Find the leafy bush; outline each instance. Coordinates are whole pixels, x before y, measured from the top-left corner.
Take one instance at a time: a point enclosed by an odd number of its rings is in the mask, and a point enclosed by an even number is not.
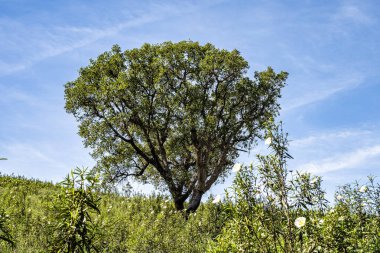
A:
[[[288,171],[286,162],[290,157],[287,150],[287,139],[280,126],[274,126],[272,131],[268,132],[267,141],[273,152],[267,156],[257,155],[259,166],[245,166],[238,173],[233,183],[232,192],[226,192],[226,203],[223,210],[229,217],[227,224],[221,233],[209,248],[209,252],[313,252],[320,243],[319,232],[320,228],[317,221],[321,219],[327,202],[324,197],[324,193],[321,189],[321,179],[306,173],[302,174],[298,173],[292,174]]]
[[[50,252],[66,252],[70,253],[81,252],[90,252],[96,249],[93,243],[96,234],[94,228],[93,217],[93,213],[100,213],[99,207],[98,207],[100,199],[95,191],[95,188],[98,183],[97,177],[78,168],[71,172],[61,184],[62,186],[61,191],[53,203],[52,207],[54,216],[53,225],[53,238],[50,244]]]
[[[380,252],[380,211],[379,207],[380,201],[379,197],[380,191],[380,185],[375,183],[374,177],[369,177],[367,184],[361,185],[357,182],[345,185],[340,188],[335,195],[336,202],[336,206],[329,211],[325,217],[326,223],[323,227],[323,237],[325,249],[331,252]]]
[[[329,208],[324,192],[321,188],[321,178],[306,173],[292,172],[288,170],[286,160],[292,157],[288,154],[287,145],[287,137],[282,131],[281,126],[272,126],[271,130],[267,135],[267,142],[273,152],[267,156],[257,155],[258,165],[243,166],[237,174],[232,187],[226,194],[226,201],[221,204],[223,211],[227,216],[227,222],[222,231],[210,244],[207,252],[311,252],[380,252],[380,197],[380,185],[376,184],[373,177],[369,177],[369,181],[366,185],[348,184],[340,188],[336,194],[336,205]]]

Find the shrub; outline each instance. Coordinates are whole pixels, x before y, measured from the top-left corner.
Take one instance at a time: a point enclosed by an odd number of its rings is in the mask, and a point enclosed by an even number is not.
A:
[[[90,252],[96,249],[93,244],[94,239],[96,235],[94,228],[93,217],[94,213],[100,214],[99,205],[100,198],[94,190],[98,182],[97,177],[83,170],[77,168],[69,174],[61,184],[62,186],[61,191],[53,203],[52,207],[54,215],[54,220],[52,220],[52,225],[54,228],[53,239],[50,246],[50,252],[66,252],[70,253],[79,252]]]
[[[272,126],[267,135],[269,145],[273,152],[266,156],[258,155],[259,166],[244,166],[237,174],[231,190],[226,192],[226,201],[223,205],[224,211],[228,217],[228,221],[221,234],[210,245],[208,252],[318,252],[321,244],[319,220],[323,218],[323,212],[327,205],[324,192],[321,188],[321,179],[306,173],[291,173],[287,168],[287,159],[291,158],[287,149],[287,136],[283,133],[281,126]]]

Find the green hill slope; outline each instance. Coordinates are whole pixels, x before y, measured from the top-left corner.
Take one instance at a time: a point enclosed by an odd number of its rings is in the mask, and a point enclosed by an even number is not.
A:
[[[92,221],[94,225],[95,233],[94,244],[100,252],[205,252],[208,240],[219,234],[219,225],[218,208],[209,204],[203,204],[197,215],[191,215],[187,221],[181,213],[176,213],[170,201],[164,196],[149,196],[137,195],[129,197],[125,197],[114,194],[102,194],[100,202],[100,215],[93,214]],[[0,205],[9,217],[7,224],[16,246],[12,249],[6,242],[0,242],[0,252],[17,252],[24,253],[49,252],[49,245],[57,228],[53,209],[54,201],[61,190],[60,186],[51,183],[28,179],[22,177],[0,176]]]
[[[354,183],[341,187],[336,194],[336,202],[334,206],[327,206],[321,188],[321,178],[305,173],[295,173],[289,180],[278,172],[282,168],[273,166],[278,171],[262,167],[256,168],[244,166],[236,175],[232,185],[222,202],[220,196],[211,201],[202,204],[195,214],[188,216],[181,212],[176,212],[172,203],[166,196],[158,195],[147,196],[143,195],[121,196],[117,194],[106,194],[95,191],[90,187],[78,188],[64,188],[60,185],[17,177],[7,176],[0,176],[0,253],[16,252],[23,253],[54,252],[96,252],[109,253],[120,252],[187,253],[207,252],[211,253],[240,252],[253,252],[260,253],[277,252],[281,253],[296,252],[324,253],[353,252],[380,252],[380,185],[372,178],[365,184]],[[11,234],[15,247],[1,239],[5,231]],[[79,245],[75,250],[68,249],[73,241]],[[90,245],[90,250],[78,250]],[[88,216],[80,216],[88,212]]]

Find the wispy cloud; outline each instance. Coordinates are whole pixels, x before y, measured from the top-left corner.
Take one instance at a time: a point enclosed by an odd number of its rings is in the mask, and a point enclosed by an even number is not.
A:
[[[0,100],[0,104],[3,103],[9,103],[13,102],[20,103],[20,102],[28,105],[36,105],[38,100],[35,97],[24,92],[19,90],[13,89],[11,87],[7,87],[7,88],[0,85],[0,95],[1,93]]]
[[[362,147],[350,152],[333,156],[328,158],[317,161],[313,161],[302,165],[298,167],[298,170],[308,171],[308,172],[321,174],[329,172],[359,167],[369,163],[371,159],[380,157],[380,145],[373,146],[367,147]]]
[[[373,173],[373,165],[380,163],[380,147],[379,143],[380,137],[377,130],[378,124],[365,125],[355,128],[337,129],[317,132],[290,142],[290,151],[296,159],[292,163],[292,167],[301,171],[308,171],[312,173],[321,174],[337,171],[342,171],[348,169],[357,169],[357,173]]]
[[[5,149],[8,155],[12,156],[13,158],[22,157],[26,160],[32,161],[36,159],[39,160],[50,163],[56,163],[56,161],[37,148],[27,144],[23,143],[15,143],[11,145],[7,145]]]
[[[306,85],[304,85],[297,87],[303,89],[300,91],[294,90],[295,92],[285,100],[282,112],[286,112],[307,105],[324,100],[334,95],[339,92],[346,90],[355,88],[362,84],[364,80],[364,76],[354,73],[343,79],[339,78],[327,79],[323,81],[323,84],[319,79],[318,81],[314,80],[309,81]]]
[[[43,31],[37,35],[29,35],[29,41],[37,50],[30,52],[24,52],[27,54],[22,57],[20,62],[12,63],[0,61],[0,75],[8,74],[25,69],[42,60],[62,54],[88,45],[95,42],[100,39],[117,34],[119,32],[124,29],[145,24],[156,20],[163,16],[158,16],[145,14],[132,20],[126,21],[119,24],[101,29],[88,27],[74,27],[70,26],[62,27],[54,27],[49,30]],[[28,30],[27,26],[22,28],[24,31]],[[40,28],[34,28],[38,30]]]
[[[373,18],[358,6],[351,4],[347,4],[347,3],[343,5],[338,9],[338,10],[333,16],[333,21],[346,21],[355,23],[360,24],[369,24],[374,22],[374,18]]]
[[[139,11],[129,16],[127,20],[120,20],[101,25],[93,26],[75,26],[71,25],[57,26],[31,26],[22,22],[10,19],[4,19],[0,20],[0,24],[6,28],[0,29],[0,36],[6,38],[0,44],[4,50],[8,48],[14,55],[20,55],[14,60],[0,60],[0,76],[16,72],[25,69],[42,60],[69,52],[79,48],[87,46],[101,39],[114,36],[129,28],[135,28],[183,13],[195,11],[199,8],[208,6],[189,3],[183,3],[181,4],[154,4],[146,5],[144,11]],[[11,36],[7,36],[12,31],[17,31],[18,34]],[[217,0],[207,5],[218,4]]]
[[[321,133],[313,135],[308,136],[304,138],[294,140],[290,144],[292,148],[301,148],[310,146],[315,145],[322,142],[326,143],[333,142],[337,142],[338,139],[344,140],[344,139],[361,136],[362,137],[366,135],[369,135],[373,132],[369,130],[364,130],[359,129],[355,130],[344,130],[336,132],[325,133]]]
[[[72,141],[65,143],[50,143],[46,141],[33,142],[29,141],[22,142],[14,140],[3,140],[0,146],[1,156],[9,159],[6,162],[1,164],[0,172],[4,172],[18,174],[30,177],[37,177],[44,180],[49,180],[58,181],[62,180],[66,173],[77,166],[92,166],[94,163],[85,150],[84,150],[78,145],[73,145]]]

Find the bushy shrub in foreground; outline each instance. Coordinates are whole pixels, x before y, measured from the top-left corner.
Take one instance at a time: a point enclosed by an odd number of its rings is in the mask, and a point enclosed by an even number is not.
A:
[[[370,177],[367,185],[351,184],[341,187],[336,195],[337,205],[332,208],[328,208],[324,192],[321,188],[321,178],[313,176],[307,173],[291,173],[287,168],[286,160],[291,158],[287,151],[287,139],[280,128],[275,126],[268,134],[267,142],[273,152],[266,156],[257,155],[259,163],[257,166],[244,166],[238,173],[230,190],[226,192],[226,199],[222,206],[227,218],[227,222],[221,233],[208,247],[208,252],[255,252],[259,253],[284,252],[380,252],[380,225],[379,220],[380,208],[380,186],[375,184],[374,179]]]
[[[49,252],[68,252],[85,252],[98,251],[94,244],[96,234],[93,219],[98,214],[100,214],[99,205],[100,198],[95,190],[98,183],[97,177],[86,171],[77,168],[69,174],[61,184],[61,191],[53,202],[51,207],[52,211],[52,230],[51,239],[49,242]]]

